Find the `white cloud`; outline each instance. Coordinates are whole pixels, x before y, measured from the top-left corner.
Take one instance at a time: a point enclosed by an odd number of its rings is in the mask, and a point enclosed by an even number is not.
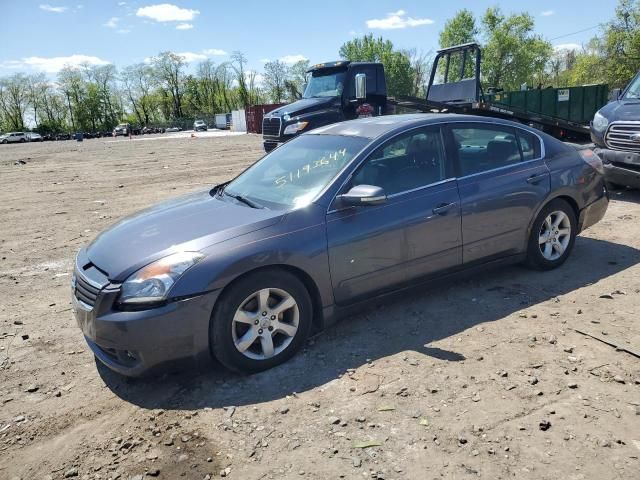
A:
[[[130,33],[131,30],[126,28],[122,28],[124,29],[118,29],[116,32],[116,33],[121,34],[126,34]]]
[[[201,53],[189,52],[176,52],[176,55],[180,56],[188,63],[190,63],[196,61],[202,61],[208,59],[207,55]]]
[[[371,29],[380,29],[384,30],[397,29],[402,29],[410,27],[415,27],[425,25],[433,24],[434,20],[427,18],[413,18],[408,16],[404,10],[399,10],[395,12],[388,13],[386,18],[380,19],[375,19],[367,20],[366,23],[367,27]]]
[[[543,16],[551,16],[555,14],[555,11],[553,10],[545,10],[547,11],[542,11],[540,15]]]
[[[118,2],[118,6],[123,6],[127,4],[127,2],[121,1],[122,2]]]
[[[211,48],[213,49],[206,49],[202,50],[202,53],[209,56],[223,56],[227,55],[227,52],[221,49]]]
[[[565,44],[560,44],[556,45],[553,47],[555,52],[574,50],[579,50],[583,47],[579,44],[575,43],[563,43]]]
[[[298,62],[301,61],[307,60],[307,58],[300,54],[296,54],[298,55],[287,55],[280,58],[279,61],[288,65],[290,65]]]
[[[67,6],[52,6],[48,4],[43,4],[39,5],[40,9],[48,12],[57,13],[61,13],[65,12],[68,8]]]
[[[173,52],[177,55],[182,57],[187,63],[191,63],[197,61],[203,61],[207,59],[212,56],[217,56],[228,55],[224,50],[216,49],[205,49],[200,52]],[[143,61],[148,64],[153,62],[154,57],[146,57]]]
[[[2,63],[1,66],[5,68],[12,68],[29,69],[49,73],[57,73],[66,66],[77,67],[84,64],[95,65],[106,65],[111,63],[96,56],[90,56],[79,54],[74,54],[69,56],[55,57],[41,57],[35,56],[29,57],[25,57],[19,60],[12,60]]]
[[[194,28],[193,24],[187,23],[181,23],[176,26],[177,31],[178,30],[187,30],[192,29]]]
[[[149,18],[158,22],[179,22],[192,21],[200,12],[196,10],[181,8],[172,4],[164,3],[162,4],[151,5],[139,8],[136,13],[136,16]]]
[[[118,27],[119,18],[117,17],[111,17],[107,22],[103,24],[103,26],[114,29]]]
[[[260,62],[263,63],[267,63],[271,61],[271,59],[265,57],[265,58],[260,59]]]

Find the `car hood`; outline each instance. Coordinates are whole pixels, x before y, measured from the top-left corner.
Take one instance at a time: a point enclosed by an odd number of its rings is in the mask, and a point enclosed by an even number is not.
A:
[[[335,102],[336,97],[325,97],[323,98],[312,98],[302,99],[274,110],[270,112],[267,116],[273,116],[280,117],[287,114],[292,117],[301,115],[311,111],[315,111],[322,107],[328,107]]]
[[[283,215],[283,211],[253,208],[222,199],[205,191],[195,193],[164,202],[122,220],[101,233],[87,248],[87,256],[94,265],[106,273],[111,281],[124,281],[129,275],[153,261],[178,251],[198,251],[208,246],[264,228],[277,222]]]
[[[640,99],[623,99],[611,102],[603,107],[600,111],[601,114],[611,122],[616,121],[640,121]]]

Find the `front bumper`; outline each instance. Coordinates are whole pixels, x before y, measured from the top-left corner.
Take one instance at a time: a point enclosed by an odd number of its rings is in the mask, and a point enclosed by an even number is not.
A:
[[[212,311],[219,292],[215,291],[186,299],[169,303],[160,307],[136,311],[124,311],[114,308],[114,302],[117,295],[107,287],[99,295],[95,305],[91,306],[79,300],[76,295],[72,295],[73,312],[89,346],[98,360],[110,369],[127,376],[138,376],[163,369],[173,364],[187,361],[193,364],[204,364],[210,360],[209,345],[209,323]]]
[[[597,148],[593,151],[603,160],[605,172],[605,177],[607,181],[612,183],[636,188],[640,188],[640,153],[621,151],[617,151],[604,148]]]

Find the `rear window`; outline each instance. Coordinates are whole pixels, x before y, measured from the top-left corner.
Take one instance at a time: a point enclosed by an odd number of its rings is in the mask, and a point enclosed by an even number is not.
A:
[[[520,145],[523,160],[525,161],[540,158],[541,156],[541,150],[540,141],[538,137],[532,133],[522,130],[516,129],[517,135]]]

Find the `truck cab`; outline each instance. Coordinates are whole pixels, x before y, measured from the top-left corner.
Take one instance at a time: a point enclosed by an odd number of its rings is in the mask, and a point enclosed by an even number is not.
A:
[[[269,152],[279,144],[284,142],[303,132],[322,126],[359,117],[380,115],[385,112],[387,103],[386,82],[382,63],[363,62],[335,61],[314,65],[307,72],[307,82],[301,99],[272,111],[263,117],[263,138],[265,151]]]
[[[640,189],[640,71],[624,90],[616,89],[612,91],[611,101],[599,110],[595,115],[590,125],[591,137],[597,148],[593,150],[599,155],[603,162],[605,170],[605,177],[610,186],[628,186]]]

